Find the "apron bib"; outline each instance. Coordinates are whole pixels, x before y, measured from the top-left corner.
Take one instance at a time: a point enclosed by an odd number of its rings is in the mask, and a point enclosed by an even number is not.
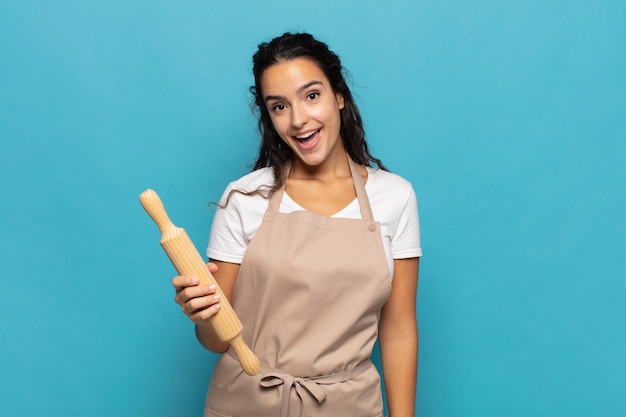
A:
[[[370,361],[373,346],[377,337],[380,312],[391,292],[391,281],[382,241],[379,223],[375,222],[363,182],[354,162],[348,158],[362,219],[333,218],[306,211],[283,213],[278,211],[285,187],[272,194],[262,224],[251,241],[242,262],[234,291],[232,304],[243,325],[243,338],[262,362],[261,373],[252,377],[244,373],[232,354],[224,354],[215,365],[207,398],[205,417],[293,417],[297,416],[322,417],[376,417],[382,415],[382,398],[378,372]]]

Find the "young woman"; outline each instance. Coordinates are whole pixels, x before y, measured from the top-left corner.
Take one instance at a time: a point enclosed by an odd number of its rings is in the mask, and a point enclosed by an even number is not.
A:
[[[243,323],[243,338],[263,363],[261,372],[253,377],[244,373],[226,344],[218,339],[208,321],[221,308],[215,288],[200,286],[194,277],[175,277],[176,301],[196,325],[196,334],[201,344],[213,352],[225,352],[215,366],[207,398],[205,416],[255,417],[286,416],[373,417],[382,415],[380,378],[370,359],[375,340],[379,340],[390,417],[412,417],[414,413],[418,337],[415,308],[420,248],[417,202],[409,182],[385,170],[380,161],[370,155],[364,136],[360,114],[344,78],[339,58],[323,43],[306,34],[286,34],[260,46],[253,58],[255,86],[251,88],[259,114],[259,129],[263,140],[254,170],[228,186],[215,215],[208,249],[209,267]]]

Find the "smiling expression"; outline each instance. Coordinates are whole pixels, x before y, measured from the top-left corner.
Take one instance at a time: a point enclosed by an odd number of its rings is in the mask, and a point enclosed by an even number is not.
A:
[[[261,83],[264,101],[269,113],[275,130],[282,139],[293,151],[297,157],[294,162],[301,162],[309,167],[318,167],[328,162],[334,157],[346,154],[340,135],[341,120],[340,111],[344,105],[343,97],[334,92],[327,77],[314,61],[304,58],[297,58],[292,60],[280,62],[266,69],[261,78]]]

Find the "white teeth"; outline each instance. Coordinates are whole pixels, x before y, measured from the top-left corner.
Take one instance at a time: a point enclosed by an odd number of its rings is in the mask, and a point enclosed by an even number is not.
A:
[[[310,137],[318,131],[316,130],[300,136],[296,136],[296,138],[300,140],[304,140]]]

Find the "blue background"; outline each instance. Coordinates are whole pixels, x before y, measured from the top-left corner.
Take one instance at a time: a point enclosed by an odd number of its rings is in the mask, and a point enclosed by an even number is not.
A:
[[[414,184],[420,203],[423,246],[418,309],[421,340],[417,416],[625,416],[626,216],[626,5],[623,1],[489,0],[388,1],[368,4],[356,0],[304,2],[290,1],[0,1],[0,270],[3,286],[0,296],[0,416],[199,416],[215,356],[203,350],[194,339],[192,325],[175,305],[170,281],[174,271],[158,244],[159,232],[138,203],[138,194],[148,187],[158,190],[174,222],[184,227],[203,253],[214,211],[207,204],[218,199],[227,182],[247,172],[257,149],[255,122],[249,110],[250,59],[258,43],[289,30],[310,30],[339,53],[350,73],[374,154]]]

